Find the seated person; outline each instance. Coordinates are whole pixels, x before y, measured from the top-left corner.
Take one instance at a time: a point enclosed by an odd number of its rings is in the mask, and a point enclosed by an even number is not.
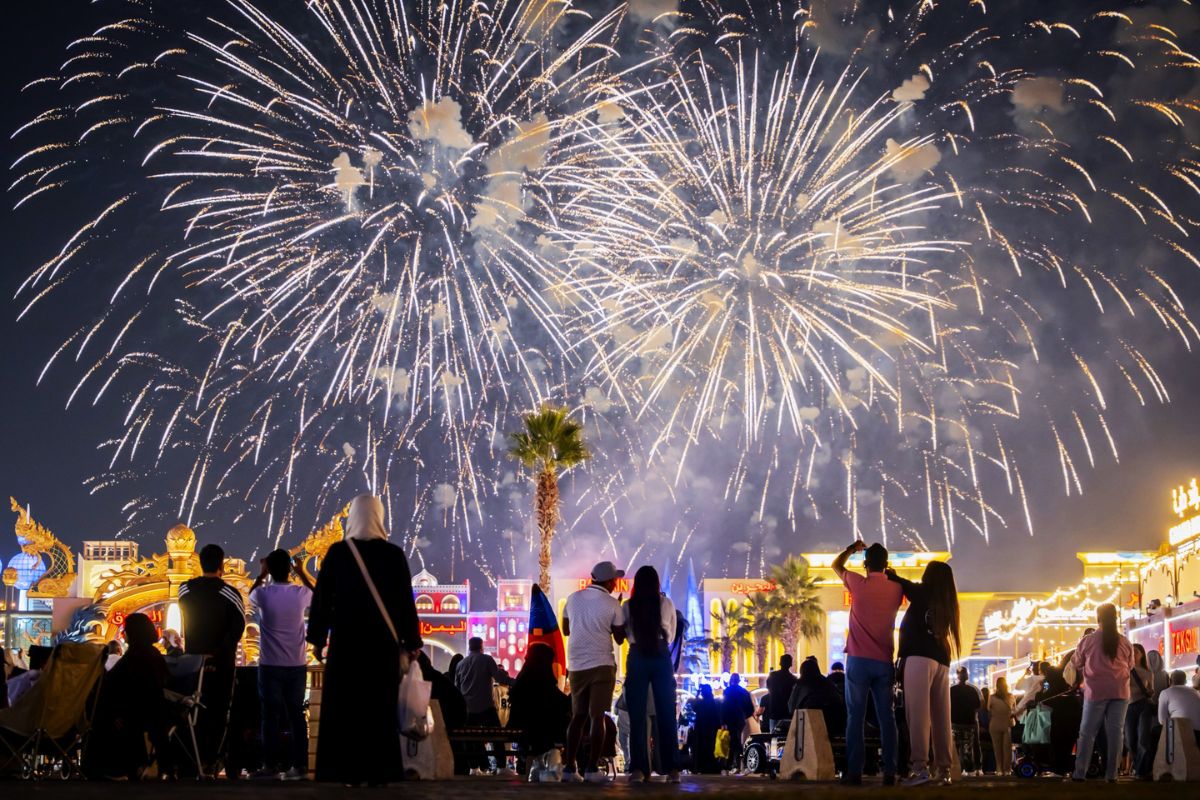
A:
[[[522,751],[530,756],[539,757],[566,742],[566,733],[571,717],[570,697],[560,690],[553,670],[554,653],[551,647],[543,643],[534,642],[528,649],[526,660],[509,691],[508,698],[510,709],[507,727],[521,731],[518,742]]]
[[[1174,670],[1170,676],[1170,686],[1162,691],[1159,696],[1157,717],[1159,726],[1166,726],[1171,718],[1186,718],[1190,720],[1197,743],[1200,746],[1200,692],[1187,685],[1187,674],[1182,670]]]
[[[814,656],[810,656],[801,663],[798,680],[793,689],[788,704],[789,713],[793,714],[798,709],[813,709],[822,711],[828,733],[831,738],[845,737],[846,717],[845,701],[832,681],[822,674],[817,660]]]
[[[425,652],[421,651],[418,657],[423,679],[431,683],[431,700],[438,701],[446,729],[451,732],[465,726],[467,713],[465,701],[462,694],[446,674],[436,670]]]
[[[165,659],[155,646],[158,636],[154,625],[146,615],[135,613],[127,617],[123,628],[129,648],[109,670],[103,680],[83,765],[85,774],[92,779],[138,779],[150,760],[146,747],[147,736],[153,746],[159,763],[159,774],[170,774],[167,706],[164,695],[168,672]]]
[[[21,671],[14,670],[8,682],[7,688],[8,702],[10,706],[15,706],[22,695],[36,684],[53,651],[51,647],[35,645],[29,648],[29,669]]]

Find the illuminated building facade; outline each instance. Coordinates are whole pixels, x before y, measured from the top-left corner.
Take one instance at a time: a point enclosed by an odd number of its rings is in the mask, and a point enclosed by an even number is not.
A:
[[[1172,490],[1171,505],[1174,521],[1160,550],[1142,566],[1139,572],[1141,599],[1139,617],[1130,624],[1130,638],[1149,649],[1158,649],[1163,655],[1168,669],[1182,669],[1190,673],[1197,667],[1200,656],[1200,486],[1196,477]]]

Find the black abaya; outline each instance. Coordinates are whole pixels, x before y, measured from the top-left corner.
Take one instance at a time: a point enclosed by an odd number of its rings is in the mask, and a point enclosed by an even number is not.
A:
[[[307,639],[319,648],[328,644],[317,743],[316,780],[349,784],[384,783],[402,778],[401,749],[396,710],[400,678],[399,649],[370,593],[347,542],[334,543],[323,560],[312,600]],[[412,593],[410,568],[402,550],[384,539],[354,541],[385,604],[405,650],[412,651],[421,647],[418,618]]]

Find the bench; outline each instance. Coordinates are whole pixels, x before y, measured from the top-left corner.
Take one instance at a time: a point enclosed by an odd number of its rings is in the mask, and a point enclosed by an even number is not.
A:
[[[448,738],[457,759],[481,758],[491,754],[496,760],[498,768],[503,769],[507,764],[508,757],[514,757],[520,761],[533,755],[520,749],[518,742],[524,733],[521,729],[485,726],[468,726],[449,731]],[[489,752],[484,752],[484,745],[491,745],[493,749]]]

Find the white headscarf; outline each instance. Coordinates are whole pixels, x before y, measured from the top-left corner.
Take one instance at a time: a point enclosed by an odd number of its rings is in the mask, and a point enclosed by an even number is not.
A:
[[[345,538],[361,541],[373,539],[387,539],[388,535],[383,523],[384,512],[382,503],[379,498],[369,494],[363,494],[358,496],[351,502],[345,532]]]

